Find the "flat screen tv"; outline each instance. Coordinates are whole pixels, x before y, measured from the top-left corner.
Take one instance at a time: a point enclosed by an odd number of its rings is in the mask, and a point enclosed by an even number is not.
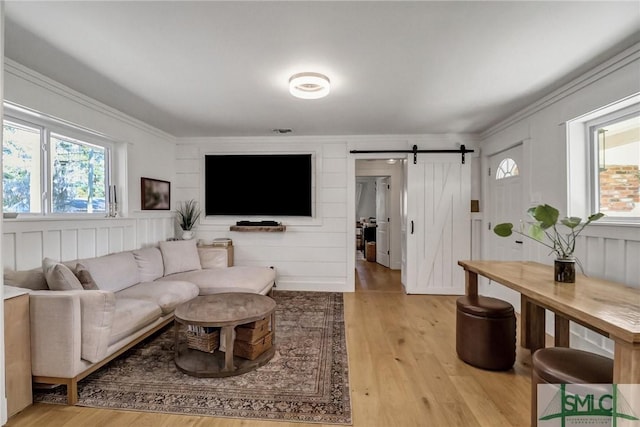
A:
[[[242,154],[240,155],[205,155],[205,215],[252,216],[312,216],[312,154]]]

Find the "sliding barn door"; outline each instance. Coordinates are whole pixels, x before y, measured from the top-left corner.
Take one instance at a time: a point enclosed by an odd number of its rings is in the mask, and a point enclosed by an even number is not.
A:
[[[410,294],[464,294],[464,270],[456,264],[458,260],[470,258],[470,171],[468,163],[462,164],[460,155],[438,154],[419,154],[415,165],[411,157],[407,163],[407,258],[406,291]]]

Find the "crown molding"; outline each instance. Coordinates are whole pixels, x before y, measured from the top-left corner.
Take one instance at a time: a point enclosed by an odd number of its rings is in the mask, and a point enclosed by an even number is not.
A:
[[[545,96],[531,105],[515,113],[502,121],[482,132],[480,135],[483,140],[530,116],[543,109],[561,100],[633,62],[640,59],[640,43],[637,43],[606,61],[588,71],[577,78]]]
[[[34,85],[81,105],[94,111],[114,119],[160,138],[163,138],[175,142],[176,137],[107,105],[85,95],[35,71],[15,61],[5,57],[4,60],[4,72],[29,82]]]

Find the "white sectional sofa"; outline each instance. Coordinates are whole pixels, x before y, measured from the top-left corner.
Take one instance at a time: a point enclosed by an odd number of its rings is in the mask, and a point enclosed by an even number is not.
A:
[[[5,270],[5,285],[29,288],[30,300],[32,371],[34,382],[48,384],[66,384],[69,405],[77,403],[77,382],[171,322],[176,306],[199,295],[226,292],[246,292],[269,294],[275,283],[275,269],[265,267],[228,266],[226,248],[198,249],[194,240],[160,242],[158,246],[117,253],[94,258],[73,260],[61,263],[48,259],[43,260],[43,268],[18,272]]]

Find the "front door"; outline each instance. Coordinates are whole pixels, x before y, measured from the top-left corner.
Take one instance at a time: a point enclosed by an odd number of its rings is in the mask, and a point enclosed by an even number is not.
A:
[[[380,264],[386,267],[390,267],[390,252],[389,215],[389,209],[390,177],[376,177],[376,221],[377,225],[376,230],[376,261]]]
[[[460,155],[438,154],[418,154],[416,165],[411,158],[407,163],[407,212],[406,239],[407,245],[405,287],[408,294],[464,294],[465,289],[464,270],[456,264],[458,260],[470,259],[470,242],[471,238],[470,215],[470,172],[469,163],[462,164]]]
[[[522,202],[522,183],[521,179],[522,155],[522,143],[502,152],[492,155],[489,162],[490,166],[489,188],[490,200],[490,230],[498,223],[511,222],[515,227],[519,227],[520,222],[524,214]],[[489,238],[491,259],[507,261],[513,260],[518,261],[523,260],[523,253],[524,237],[516,234],[506,238],[497,236],[494,232],[489,230]]]

